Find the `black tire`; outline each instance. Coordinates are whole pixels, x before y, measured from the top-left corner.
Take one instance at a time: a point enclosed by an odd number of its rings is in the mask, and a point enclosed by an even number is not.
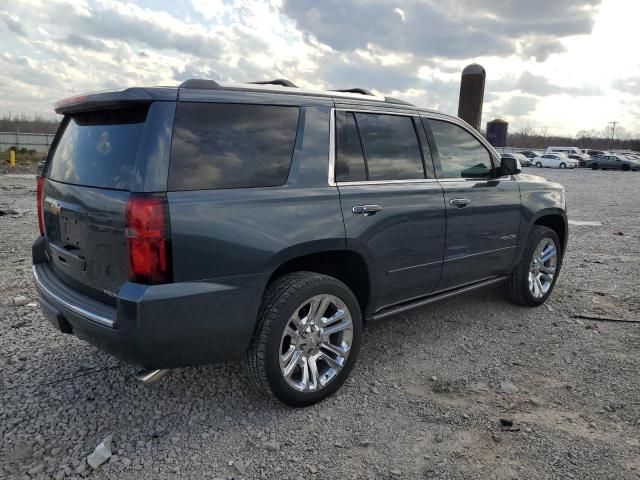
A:
[[[566,169],[566,164],[564,163],[560,163],[559,168],[562,169]]]
[[[355,296],[345,284],[332,277],[312,272],[297,272],[283,276],[268,286],[264,294],[258,316],[256,329],[246,357],[248,371],[255,385],[261,390],[274,396],[287,405],[294,407],[304,407],[314,404],[335,393],[345,381],[354,365],[359,351],[362,335],[362,317],[359,305]],[[279,357],[283,332],[295,310],[304,302],[314,296],[328,294],[339,298],[347,307],[351,313],[353,333],[350,350],[343,367],[327,385],[317,391],[307,392],[298,391],[288,384],[280,368]]]
[[[627,164],[623,164],[621,168],[622,171],[628,171],[630,170],[630,166]]]
[[[541,168],[542,167],[542,163],[540,162],[538,162],[534,165],[538,168]]]
[[[531,231],[526,246],[519,264],[517,265],[510,278],[505,285],[507,295],[511,301],[519,305],[531,307],[536,307],[542,305],[550,295],[554,288],[562,265],[562,246],[556,233],[551,229],[545,226],[535,225]],[[546,238],[548,238],[554,241],[558,255],[555,275],[549,289],[543,297],[537,299],[531,292],[529,286],[529,273],[534,252],[539,242]]]
[[[596,163],[595,163],[591,165],[591,169],[594,170],[598,170],[599,168],[598,164]]]

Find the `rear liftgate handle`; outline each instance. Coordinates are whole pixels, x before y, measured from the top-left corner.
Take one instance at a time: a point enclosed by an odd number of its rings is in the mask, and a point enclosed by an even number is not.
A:
[[[352,212],[355,214],[360,214],[364,216],[368,216],[373,215],[383,209],[383,206],[378,204],[371,205],[360,205],[352,207]]]
[[[465,207],[471,203],[471,200],[466,198],[454,198],[449,201],[450,205],[458,208],[462,208]]]

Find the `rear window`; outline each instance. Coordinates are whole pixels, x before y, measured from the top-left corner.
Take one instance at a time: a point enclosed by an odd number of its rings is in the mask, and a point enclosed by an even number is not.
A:
[[[126,190],[130,188],[139,144],[148,108],[147,106],[139,108],[77,114],[65,119],[65,126],[51,159],[47,177],[53,180],[77,185]]]
[[[176,113],[172,143],[169,178],[170,191],[280,186],[287,181],[296,135],[299,112],[298,107],[236,104],[192,103],[179,103]]]

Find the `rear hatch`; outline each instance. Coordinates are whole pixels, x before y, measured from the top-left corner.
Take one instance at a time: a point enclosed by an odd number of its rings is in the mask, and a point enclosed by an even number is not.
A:
[[[129,278],[129,265],[125,224],[126,208],[136,173],[136,162],[149,105],[139,104],[118,109],[73,113],[65,117],[45,169],[42,191],[42,207],[48,260],[53,270],[64,282],[88,295],[114,305],[119,288]]]

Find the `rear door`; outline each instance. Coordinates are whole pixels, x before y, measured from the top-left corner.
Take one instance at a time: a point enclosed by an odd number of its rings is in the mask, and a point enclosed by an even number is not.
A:
[[[348,247],[364,256],[370,269],[372,281],[372,298],[376,309],[424,295],[432,291],[440,279],[444,249],[445,220],[442,188],[434,178],[434,171],[425,133],[421,127],[419,117],[413,114],[383,113],[338,109],[335,113],[335,179],[339,189]]]
[[[518,184],[514,177],[508,176],[502,177],[496,176],[497,161],[480,139],[470,128],[443,118],[424,118],[425,127],[434,144],[434,159],[436,166],[436,174],[443,188],[446,210],[446,243],[442,276],[437,290],[445,290],[507,273],[511,268],[518,240],[521,214],[520,193]]]
[[[65,117],[52,150],[44,173],[43,198],[43,211],[48,260],[53,270],[65,282],[83,293],[113,304],[120,287],[128,278],[128,256],[124,229],[126,204],[132,188],[144,175],[138,162],[138,150],[147,151],[141,139],[149,133],[147,118],[151,111],[161,110],[165,107],[152,108],[148,104],[125,108],[78,113]],[[154,168],[161,170],[167,167],[158,162]]]

